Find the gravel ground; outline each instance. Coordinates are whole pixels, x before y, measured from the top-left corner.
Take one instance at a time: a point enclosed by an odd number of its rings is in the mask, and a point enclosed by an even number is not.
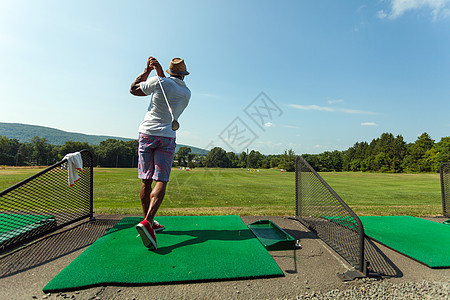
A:
[[[308,288],[303,292],[296,296],[290,296],[283,298],[277,297],[273,299],[353,299],[357,300],[362,299],[449,299],[450,289],[448,282],[432,282],[424,280],[419,282],[397,283],[392,283],[386,280],[368,279],[361,279],[361,284],[347,289],[335,289],[325,292],[311,290]],[[46,294],[41,297],[36,296],[32,296],[33,299],[87,299],[91,300],[104,299],[131,299],[135,300],[142,299],[147,299],[147,297],[131,295],[125,292],[120,288],[116,288],[114,293],[105,294],[105,287],[90,295],[82,294],[81,292],[69,293]],[[235,297],[226,296],[222,298],[253,299],[268,299],[261,295],[242,295],[237,286],[230,288]],[[204,298],[204,296],[188,294],[182,299],[199,298]],[[153,295],[152,299],[158,299],[158,295]]]
[[[450,289],[448,282],[433,282],[427,281],[402,283],[396,284],[384,280],[368,279],[362,279],[363,285],[345,290],[334,289],[327,292],[321,292],[309,291],[302,295],[295,298],[297,299],[449,299]]]

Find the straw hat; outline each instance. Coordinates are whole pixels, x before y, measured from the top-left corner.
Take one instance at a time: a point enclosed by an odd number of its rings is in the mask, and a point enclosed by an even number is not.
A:
[[[191,73],[187,72],[186,66],[183,59],[179,58],[173,58],[170,63],[169,67],[170,68],[165,71],[171,75],[180,76],[185,76],[190,74]]]

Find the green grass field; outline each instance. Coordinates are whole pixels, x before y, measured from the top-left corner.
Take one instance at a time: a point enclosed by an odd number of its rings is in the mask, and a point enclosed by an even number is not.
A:
[[[280,215],[293,216],[295,204],[295,181],[294,174],[272,170],[249,171],[245,169],[209,169],[199,168],[188,171],[173,168],[165,199],[159,212],[162,215],[220,215],[227,214],[250,215]],[[404,215],[419,216],[442,215],[442,207],[439,174],[395,174],[335,172],[320,174],[349,206],[359,215]],[[94,213],[125,214],[141,214],[139,195],[140,181],[137,177],[137,169],[94,168]],[[36,168],[0,168],[0,191],[40,171]]]

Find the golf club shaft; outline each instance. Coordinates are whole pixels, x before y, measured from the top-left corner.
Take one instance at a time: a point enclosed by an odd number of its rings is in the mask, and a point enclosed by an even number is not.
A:
[[[155,70],[157,79],[162,91],[164,97],[170,113],[171,115],[172,121],[174,121],[174,116],[171,108],[167,98],[161,82],[159,78],[159,76],[156,71],[156,68]]]

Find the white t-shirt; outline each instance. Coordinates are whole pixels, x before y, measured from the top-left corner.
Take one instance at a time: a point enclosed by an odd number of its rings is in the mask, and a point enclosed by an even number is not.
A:
[[[140,88],[147,96],[152,94],[152,98],[146,114],[143,121],[139,127],[139,132],[144,134],[175,138],[177,133],[171,129],[172,120],[171,116],[156,76],[148,78],[145,82],[140,82]],[[175,119],[177,120],[188,105],[191,93],[184,81],[174,77],[160,77],[160,80],[163,87]]]

